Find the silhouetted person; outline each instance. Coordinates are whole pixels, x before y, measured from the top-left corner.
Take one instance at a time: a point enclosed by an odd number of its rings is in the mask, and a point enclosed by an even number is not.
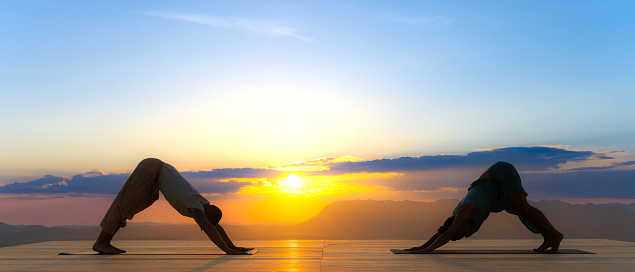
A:
[[[219,223],[223,212],[217,207],[211,204],[195,189],[180,174],[174,167],[158,159],[151,158],[141,161],[128,179],[105,215],[100,225],[102,230],[93,247],[94,250],[104,254],[118,254],[127,252],[110,245],[112,238],[119,229],[126,226],[126,219],[130,220],[136,214],[150,206],[159,198],[159,192],[162,192],[166,200],[182,215],[193,218],[201,229],[205,232],[211,241],[228,254],[242,254],[254,248],[245,248],[235,246]]]
[[[454,241],[470,236],[478,231],[491,212],[499,212],[503,210],[516,215],[527,228],[534,233],[540,233],[544,239],[544,243],[533,251],[542,252],[550,248],[550,252],[555,253],[558,249],[564,235],[556,230],[542,212],[527,202],[527,194],[522,186],[520,177],[513,165],[505,162],[497,162],[486,171],[475,181],[470,186],[467,194],[454,210],[451,217],[447,219],[434,235],[422,246],[405,249],[414,253],[428,253],[450,241]]]

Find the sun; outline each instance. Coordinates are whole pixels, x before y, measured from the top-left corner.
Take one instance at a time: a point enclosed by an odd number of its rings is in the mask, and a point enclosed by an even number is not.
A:
[[[302,187],[302,180],[299,176],[295,174],[291,174],[285,178],[286,185],[290,186],[291,187]]]

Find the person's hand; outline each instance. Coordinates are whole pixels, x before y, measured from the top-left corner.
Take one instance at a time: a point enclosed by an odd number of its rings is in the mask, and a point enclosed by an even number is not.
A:
[[[234,249],[230,249],[226,251],[225,250],[226,254],[231,255],[244,255],[249,254],[245,251],[242,251]]]
[[[243,251],[243,252],[252,250],[255,248],[249,247],[251,248],[239,247],[238,247],[233,248],[239,251]]]
[[[411,255],[412,254],[427,254],[431,252],[432,252],[432,250],[427,248],[422,248],[424,249],[419,249],[412,251]]]

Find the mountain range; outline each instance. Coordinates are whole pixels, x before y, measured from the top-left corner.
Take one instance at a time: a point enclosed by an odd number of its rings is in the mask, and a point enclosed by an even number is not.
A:
[[[233,240],[283,239],[327,239],[331,240],[364,239],[412,239],[427,240],[451,213],[458,203],[458,200],[438,200],[433,202],[353,200],[351,201],[337,201],[329,204],[318,214],[309,220],[301,223],[282,225],[240,225],[222,224]],[[619,204],[603,205],[574,205],[556,200],[532,202],[531,204],[543,211],[555,227],[565,234],[565,238],[610,239],[635,242],[635,212],[628,206]],[[66,226],[48,227],[37,225],[11,225],[0,223],[0,247],[46,241],[67,240],[94,240],[100,232],[99,226]],[[190,240],[207,239],[204,233],[194,224],[130,223],[127,227],[119,231],[115,239]],[[541,238],[540,234],[534,234],[525,229],[516,216],[504,212],[491,215],[478,232],[469,239],[502,239]]]

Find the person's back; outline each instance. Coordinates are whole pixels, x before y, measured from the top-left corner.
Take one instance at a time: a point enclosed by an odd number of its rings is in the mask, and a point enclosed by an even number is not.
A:
[[[194,217],[188,209],[193,208],[203,210],[203,206],[210,204],[208,200],[203,197],[172,165],[165,163],[161,174],[158,179],[158,187],[161,192],[170,205],[182,215],[188,217]]]

